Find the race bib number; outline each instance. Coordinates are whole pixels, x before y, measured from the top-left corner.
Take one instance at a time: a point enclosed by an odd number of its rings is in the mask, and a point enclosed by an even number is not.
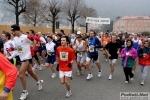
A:
[[[89,50],[90,52],[94,52],[94,47],[89,46]]]
[[[17,46],[17,50],[20,52],[23,52],[24,50],[25,49],[21,46]]]
[[[78,52],[80,53],[77,53],[77,56],[82,57],[82,52]]]
[[[60,52],[60,60],[63,61],[68,61],[68,52]]]
[[[51,54],[51,50],[47,50],[47,54],[50,55]]]
[[[109,42],[106,41],[104,41],[103,44],[105,45]]]

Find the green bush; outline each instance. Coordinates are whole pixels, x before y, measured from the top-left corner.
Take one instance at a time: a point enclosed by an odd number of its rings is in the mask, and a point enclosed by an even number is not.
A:
[[[150,32],[142,32],[141,34],[143,35],[150,36]]]

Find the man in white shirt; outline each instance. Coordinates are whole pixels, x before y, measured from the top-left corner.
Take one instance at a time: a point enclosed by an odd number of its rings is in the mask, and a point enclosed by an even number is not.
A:
[[[10,40],[11,36],[10,33],[6,32],[2,33],[2,38],[4,45],[4,54],[9,61],[14,65],[16,65],[16,58],[15,58],[17,55],[16,51],[15,49],[14,51],[15,47],[14,43]]]
[[[43,80],[39,80],[36,74],[34,73],[30,64],[30,61],[32,61],[32,58],[30,48],[31,41],[35,40],[33,39],[29,36],[25,35],[21,33],[20,28],[18,25],[12,25],[11,28],[12,33],[16,36],[14,39],[14,41],[16,48],[19,53],[19,56],[22,63],[20,68],[19,75],[20,78],[22,83],[23,89],[23,91],[20,98],[22,100],[26,99],[26,98],[28,94],[26,86],[26,82],[25,73],[27,70],[28,72],[36,81],[38,86],[38,90],[42,90],[42,86]]]

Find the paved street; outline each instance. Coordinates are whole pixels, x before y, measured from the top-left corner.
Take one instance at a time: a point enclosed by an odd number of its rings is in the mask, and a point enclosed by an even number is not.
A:
[[[143,86],[140,85],[141,75],[140,68],[138,65],[137,67],[134,80],[128,84],[125,84],[125,78],[121,64],[121,60],[119,59],[115,67],[115,71],[113,75],[113,79],[112,80],[108,80],[110,68],[109,67],[109,63],[107,62],[105,62],[105,60],[102,54],[100,52],[100,64],[101,62],[103,72],[101,78],[100,77],[99,79],[97,75],[98,71],[96,66],[92,67],[93,78],[92,79],[88,81],[86,80],[87,74],[87,73],[83,68],[83,72],[84,74],[80,76],[77,76],[76,73],[77,69],[75,63],[74,65],[73,76],[74,76],[73,80],[70,81],[71,85],[72,95],[70,98],[65,98],[66,89],[65,85],[61,85],[59,81],[59,76],[57,71],[57,77],[54,79],[50,78],[52,73],[50,68],[44,69],[41,71],[36,70],[36,72],[39,78],[43,80],[44,80],[43,86],[43,90],[42,91],[38,91],[38,88],[35,81],[31,77],[27,77],[27,89],[29,93],[29,94],[26,100],[119,100],[120,98],[120,92],[150,92],[150,73],[148,73],[148,75],[146,78],[145,85]],[[22,92],[22,88],[20,79],[18,78],[13,94],[14,94],[14,100],[19,100],[21,92]]]

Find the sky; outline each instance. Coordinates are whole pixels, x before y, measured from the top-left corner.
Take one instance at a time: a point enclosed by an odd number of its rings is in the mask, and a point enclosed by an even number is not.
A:
[[[90,7],[92,7],[96,9],[99,16],[99,17],[106,18],[111,18],[111,20],[116,20],[116,17],[119,16],[141,16],[145,15],[146,16],[150,16],[150,0],[85,0],[86,4]]]

